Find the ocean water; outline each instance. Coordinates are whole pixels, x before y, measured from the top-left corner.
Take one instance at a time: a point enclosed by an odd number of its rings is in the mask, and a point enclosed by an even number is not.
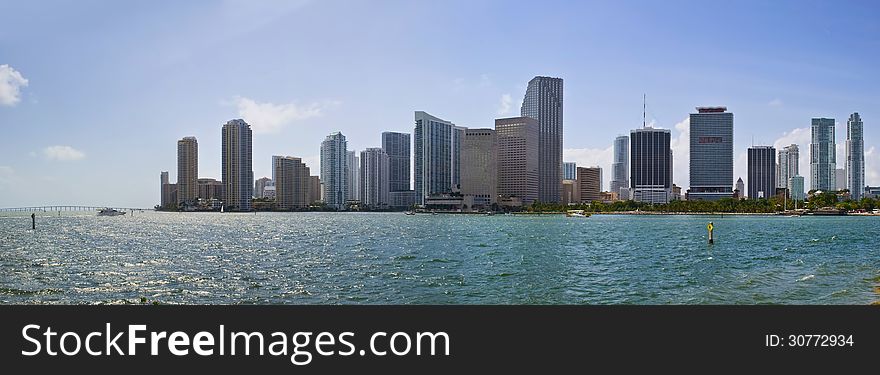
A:
[[[404,215],[400,213],[271,213],[245,214],[144,212],[120,217],[98,217],[91,213],[44,213],[37,218],[37,230],[30,230],[30,216],[0,214],[0,304],[57,304],[140,303],[142,298],[165,304],[868,304],[880,299],[875,289],[880,283],[880,217],[655,216],[595,215],[589,218],[568,218],[558,215]],[[714,221],[716,244],[707,245],[706,222]]]

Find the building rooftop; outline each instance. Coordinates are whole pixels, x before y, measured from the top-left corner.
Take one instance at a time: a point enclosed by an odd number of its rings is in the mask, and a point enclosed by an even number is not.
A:
[[[715,107],[695,107],[699,114],[700,113],[723,113],[727,111],[727,107],[722,106],[719,106]]]

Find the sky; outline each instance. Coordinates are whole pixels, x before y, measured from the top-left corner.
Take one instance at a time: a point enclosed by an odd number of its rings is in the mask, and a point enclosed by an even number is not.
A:
[[[735,177],[746,179],[746,149],[751,145],[801,145],[800,175],[809,176],[809,128],[811,117],[835,118],[840,169],[849,113],[859,112],[865,123],[866,183],[880,185],[880,115],[877,58],[880,53],[880,4],[875,1],[455,1],[306,1],[106,1],[86,0],[0,1],[0,166],[0,207],[61,204],[150,207],[160,202],[159,173],[167,170],[176,181],[176,140],[188,135],[199,138],[199,177],[220,178],[221,124],[240,117],[253,126],[254,177],[271,176],[271,154],[299,156],[318,174],[320,142],[332,131],[344,132],[350,151],[381,146],[381,131],[413,132],[413,111],[421,110],[466,127],[493,127],[495,118],[517,116],[528,81],[537,74],[564,78],[564,160],[603,167],[607,190],[614,138],[642,125],[642,95],[647,95],[647,121],[656,127],[673,129],[674,183],[688,187],[688,115],[698,106],[726,106],[735,116]]]

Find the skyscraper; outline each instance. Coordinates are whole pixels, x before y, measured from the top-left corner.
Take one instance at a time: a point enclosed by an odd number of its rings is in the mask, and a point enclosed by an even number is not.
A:
[[[198,198],[198,144],[195,137],[185,137],[177,141],[178,159],[177,186],[178,190],[177,197],[178,206],[195,204]]]
[[[347,186],[347,200],[361,200],[360,190],[359,192],[360,184],[360,160],[356,151],[347,151],[346,156],[346,165],[345,163]]]
[[[498,145],[496,131],[492,129],[467,129],[462,146],[462,159],[466,161],[461,167],[462,176],[461,183],[461,194],[474,196],[474,206],[490,206],[497,202],[498,172]]]
[[[222,126],[222,180],[225,191],[225,199],[223,203],[226,211],[251,211],[254,182],[252,163],[252,131],[250,127],[243,119],[233,119]]]
[[[727,112],[727,107],[697,107],[697,113],[690,114],[690,188],[688,192],[688,200],[715,200],[732,197],[733,167],[733,139],[734,117],[733,113]]]
[[[309,204],[322,201],[321,190],[322,185],[319,176],[310,176]]]
[[[334,132],[327,136],[321,145],[320,152],[321,156],[320,177],[322,184],[324,203],[329,207],[339,210],[344,209],[346,202],[349,198],[347,161],[348,157],[347,150],[347,142],[345,136],[340,132]]]
[[[563,162],[562,169],[562,180],[577,180],[577,173],[576,169],[577,167],[575,162]]]
[[[453,176],[458,176],[461,170],[454,170],[460,168],[459,151],[455,150],[456,146],[454,141],[459,137],[453,134],[464,129],[457,127],[451,122],[432,116],[424,111],[415,111],[414,149],[414,174],[416,197],[417,204],[423,205],[425,198],[434,194],[449,193],[455,188]]]
[[[804,183],[804,178],[798,175],[794,175],[789,178],[788,187],[789,195],[792,200],[801,201],[805,200]]]
[[[789,184],[789,179],[799,174],[799,146],[795,144],[793,144],[784,147],[778,154],[777,179],[777,188],[787,188]]]
[[[538,173],[539,127],[537,121],[530,117],[514,117],[514,118],[495,119],[495,128],[498,144],[498,195],[505,197],[518,197],[524,205],[528,205],[538,200],[539,177]]]
[[[834,191],[837,190],[835,178],[836,162],[835,135],[835,123],[834,119],[824,118],[813,118],[811,126],[811,143],[810,147],[811,167],[811,190]]]
[[[382,132],[382,147],[389,158],[389,187],[390,191],[406,191],[411,189],[411,177],[410,167],[411,147],[410,134],[406,133],[392,132]]]
[[[452,192],[460,191],[461,181],[461,166],[462,144],[465,137],[466,127],[454,126],[452,130],[452,144],[451,148],[452,158],[452,168],[451,172],[452,180]]]
[[[635,201],[657,204],[664,204],[670,201],[672,193],[672,170],[673,163],[670,145],[671,133],[669,129],[658,129],[648,127],[632,130],[630,134],[630,149],[631,153],[630,176],[632,194],[631,198]]]
[[[741,177],[736,181],[736,186],[735,193],[738,193],[738,196],[736,198],[740,199],[744,198],[746,193],[744,185],[744,183]]]
[[[595,201],[601,201],[601,168],[597,167],[577,167],[577,180],[576,182],[580,200],[581,203],[591,203]]]
[[[390,162],[389,157],[383,148],[368,148],[360,153],[360,184],[361,204],[371,209],[386,209],[389,205],[389,182]]]
[[[629,189],[629,150],[630,142],[629,137],[624,135],[625,136],[618,136],[613,143],[613,161],[611,175],[610,192],[619,194],[622,199],[629,196],[621,193],[621,189]]]
[[[273,180],[266,177],[255,180],[254,195],[255,198],[265,198],[264,194],[264,190],[266,186],[270,186]],[[273,164],[272,171],[272,175],[275,176],[275,171],[279,156],[272,156]]]
[[[864,155],[863,128],[863,123],[859,114],[856,112],[851,114],[847,122],[846,159],[846,186],[850,192],[851,199],[856,200],[861,200],[864,196],[865,178]]]
[[[160,174],[160,208],[169,208],[172,204],[171,185],[169,179],[169,172],[163,170]],[[176,204],[176,198],[175,196],[174,204]],[[174,185],[176,190],[176,183],[175,185]]]
[[[770,146],[753,146],[748,149],[748,195],[750,199],[754,199],[769,198],[775,195],[776,183],[776,151],[774,147]]]
[[[311,182],[310,169],[302,162],[301,158],[286,156],[272,157],[275,162],[273,167],[276,178],[275,182],[276,208],[284,210],[295,210],[307,208],[310,203],[310,188]]]
[[[561,173],[563,138],[563,80],[559,78],[535,76],[528,84],[521,108],[521,116],[529,117],[537,120],[539,128],[538,161],[539,184],[538,201],[552,203],[559,203],[561,199],[562,179]]]

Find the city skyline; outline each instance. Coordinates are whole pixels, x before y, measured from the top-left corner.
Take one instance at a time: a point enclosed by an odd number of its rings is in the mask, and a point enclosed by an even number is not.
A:
[[[871,107],[877,98],[872,50],[852,57],[847,51],[870,43],[879,32],[868,17],[878,8],[873,4],[774,3],[744,2],[731,7],[720,24],[711,10],[688,5],[635,2],[616,4],[559,4],[561,19],[542,14],[523,30],[495,31],[500,23],[529,11],[527,5],[488,1],[461,12],[466,3],[412,4],[403,9],[399,3],[345,4],[303,1],[286,4],[250,3],[119,5],[107,7],[96,4],[3,4],[4,13],[19,14],[0,27],[0,46],[6,52],[0,62],[0,80],[4,88],[0,104],[0,122],[17,141],[0,151],[0,206],[60,203],[122,204],[150,207],[156,203],[155,172],[171,169],[170,181],[177,181],[174,151],[168,140],[194,135],[201,145],[199,175],[220,178],[220,156],[220,147],[215,124],[240,117],[254,127],[254,178],[271,175],[270,155],[296,155],[313,168],[318,166],[320,139],[331,131],[342,131],[358,151],[377,144],[381,131],[412,132],[411,111],[420,108],[467,127],[490,127],[494,118],[514,116],[530,79],[538,75],[565,79],[563,160],[611,170],[613,138],[641,125],[641,93],[648,93],[648,122],[672,132],[675,184],[688,189],[687,115],[695,105],[726,105],[737,117],[734,145],[734,178],[746,177],[745,153],[749,144],[800,145],[802,159],[809,154],[809,119],[816,117],[836,118],[837,167],[844,167],[845,118],[857,111],[870,127],[864,135],[865,185],[880,185],[880,136],[869,129],[880,114]],[[352,39],[350,30],[331,30],[310,40],[301,34],[332,17],[344,20],[360,19],[362,14],[373,14],[363,35]],[[443,36],[416,27],[416,14],[444,17],[459,27]],[[499,65],[497,57],[524,44],[534,45],[539,59]],[[326,45],[367,56],[356,70],[347,69]],[[429,51],[449,57],[447,62],[406,63],[405,57]],[[233,30],[217,30],[213,25],[232,22],[240,13],[249,16],[249,26]],[[616,31],[605,38],[598,37],[611,26],[635,21],[644,27]],[[125,176],[124,189],[101,189],[106,178]],[[217,59],[229,50],[262,57],[258,59]],[[172,33],[149,26],[165,22],[185,25]],[[797,18],[780,31],[778,14],[797,14]],[[679,56],[698,46],[707,54],[686,59]],[[818,48],[835,58],[818,61],[812,57]],[[820,21],[837,25],[830,29],[808,27]],[[579,22],[584,13],[597,16],[594,23]],[[44,13],[72,15],[68,18],[35,17]],[[70,182],[62,192],[49,191],[60,182]],[[807,177],[808,162],[801,159],[801,175]],[[47,36],[60,27],[68,31],[54,38]],[[685,17],[693,21],[687,25],[668,21]],[[53,61],[64,61],[68,69],[59,71]],[[398,35],[400,29],[413,30],[411,35]]]

